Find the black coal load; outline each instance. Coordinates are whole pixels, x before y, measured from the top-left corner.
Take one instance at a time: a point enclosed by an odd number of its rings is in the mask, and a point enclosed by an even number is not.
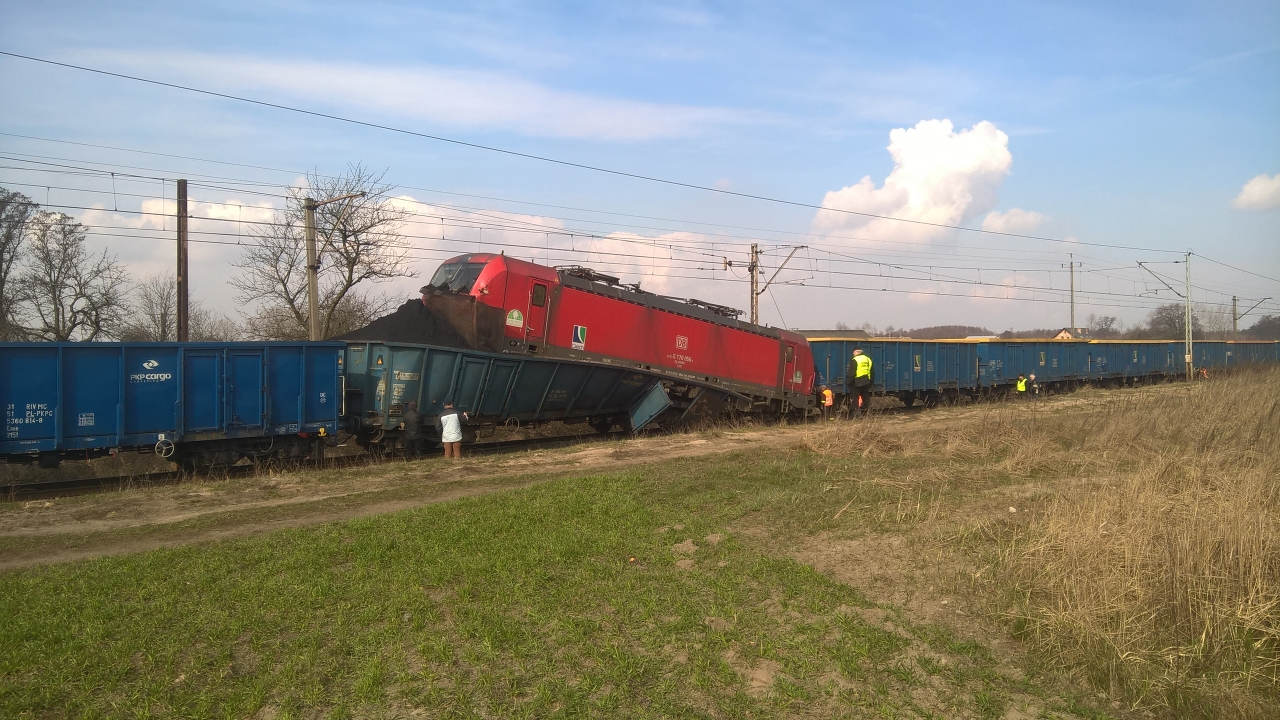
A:
[[[502,350],[504,311],[477,302],[470,296],[432,290],[422,298],[409,300],[392,313],[377,319],[365,327],[335,338],[339,340],[422,344],[494,352]]]

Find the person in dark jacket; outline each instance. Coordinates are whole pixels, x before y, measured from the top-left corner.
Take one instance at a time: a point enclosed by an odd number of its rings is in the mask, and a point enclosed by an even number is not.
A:
[[[422,416],[418,411],[418,407],[416,401],[411,400],[406,403],[401,417],[403,425],[404,438],[406,442],[405,455],[407,460],[417,459],[422,453],[423,438],[422,431]]]

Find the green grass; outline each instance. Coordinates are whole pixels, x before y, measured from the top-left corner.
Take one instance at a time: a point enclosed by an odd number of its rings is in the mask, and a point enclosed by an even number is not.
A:
[[[833,499],[822,495],[833,474],[869,468],[854,461],[831,462],[802,452],[773,456],[761,452],[675,462],[619,473],[567,479],[387,515],[231,541],[0,574],[0,717],[402,717],[418,711],[434,717],[776,717],[782,714],[822,717],[1000,717],[1010,693],[1043,693],[1031,682],[1014,682],[992,671],[994,661],[986,647],[893,617],[899,632],[866,623],[852,609],[871,605],[860,593],[788,558],[766,555],[728,530],[737,522],[764,524],[781,534],[811,531],[829,521]],[[901,492],[868,487],[845,515],[879,528],[905,518]],[[698,546],[693,569],[680,569],[671,546],[690,537]],[[771,684],[753,688],[747,676],[753,668],[775,668]],[[933,686],[934,705],[924,708],[912,693]],[[921,654],[923,648],[952,658],[945,665]],[[702,538],[713,532],[726,536],[715,546]]]

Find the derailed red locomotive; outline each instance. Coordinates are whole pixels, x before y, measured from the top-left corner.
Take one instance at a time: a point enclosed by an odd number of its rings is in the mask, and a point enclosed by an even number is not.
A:
[[[665,297],[620,283],[617,279],[582,267],[552,268],[502,255],[473,254],[454,257],[441,265],[424,291],[424,305],[447,305],[453,317],[468,315],[456,300],[462,295],[475,303],[463,334],[490,335],[476,344],[506,353],[533,354],[570,360],[641,368],[661,375],[667,395],[681,415],[710,417],[729,409],[776,417],[813,407],[815,372],[811,351],[803,335],[737,320],[739,311],[706,302]]]

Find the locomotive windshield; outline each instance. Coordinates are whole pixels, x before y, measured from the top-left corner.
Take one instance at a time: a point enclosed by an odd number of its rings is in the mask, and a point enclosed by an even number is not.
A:
[[[445,291],[464,294],[470,292],[474,284],[486,265],[485,263],[446,263],[441,265],[432,278],[430,285]]]

